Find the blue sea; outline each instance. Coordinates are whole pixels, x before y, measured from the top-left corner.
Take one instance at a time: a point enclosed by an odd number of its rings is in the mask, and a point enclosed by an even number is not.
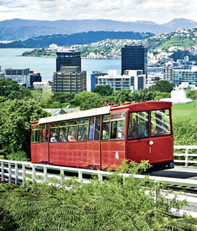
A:
[[[31,71],[38,72],[41,74],[43,82],[44,81],[52,81],[53,77],[53,73],[55,72],[56,68],[56,58],[54,57],[24,57],[23,58],[22,53],[28,50],[28,51],[33,49],[22,49],[17,48],[13,49],[14,48],[11,48],[7,49],[0,49],[0,62],[1,70],[3,71],[4,69],[11,68],[30,68]],[[87,71],[87,81],[89,84],[89,78],[92,71],[97,71],[108,72],[108,70],[116,70],[119,75],[121,71],[121,61],[118,59],[84,59],[86,58],[82,59],[82,69],[83,71]]]

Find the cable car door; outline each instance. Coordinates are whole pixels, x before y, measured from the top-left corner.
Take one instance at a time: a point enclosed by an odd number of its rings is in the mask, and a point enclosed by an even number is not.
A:
[[[90,124],[89,128],[88,143],[89,161],[89,165],[95,168],[100,167],[100,161],[101,163],[100,156],[101,149],[100,144],[100,133],[101,125],[100,127],[101,120],[101,116],[96,116],[94,117],[90,117]]]
[[[48,141],[49,137],[48,130],[49,132],[48,126],[49,126],[47,123],[46,125],[42,125],[41,134],[40,152],[41,157],[42,161],[40,162],[47,163],[49,162],[49,142],[48,144],[49,140]]]

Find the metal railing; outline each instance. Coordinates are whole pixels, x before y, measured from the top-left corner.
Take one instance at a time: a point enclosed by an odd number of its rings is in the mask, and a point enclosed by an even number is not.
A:
[[[189,163],[190,165],[197,164],[197,152],[195,153],[190,154],[189,151],[191,150],[197,150],[197,149],[197,145],[192,145],[194,146],[188,145],[190,146],[180,145],[175,145],[174,148],[174,150],[179,150],[179,151],[180,152],[180,150],[185,150],[184,151],[184,153],[178,153],[175,152],[174,155],[174,160],[175,164],[178,163],[184,164],[185,167],[188,167]],[[184,159],[178,159],[175,157],[184,157]]]
[[[106,177],[114,173],[100,170],[95,170],[79,168],[68,167],[48,165],[38,164],[34,164],[30,162],[13,161],[5,160],[0,160],[1,165],[0,169],[0,173],[1,181],[3,182],[7,181],[9,183],[22,184],[24,185],[27,180],[31,181],[44,182],[57,179],[60,180],[71,179],[74,175],[78,181],[82,183],[89,181],[94,174],[97,178],[102,181]],[[170,184],[174,184],[184,186],[197,187],[197,181],[193,180],[167,177],[149,176],[149,179],[157,181],[161,181]],[[146,175],[134,175],[134,177],[143,179]],[[129,177],[132,175],[124,173],[125,174],[120,174],[124,177]]]
[[[21,184],[25,185],[26,180],[42,182],[48,181],[53,178],[60,179],[61,177],[64,179],[69,179],[73,176],[77,177],[78,181],[82,183],[87,181],[93,174],[98,176],[99,180],[103,180],[104,175],[105,176],[111,175],[113,173],[100,170],[95,170],[69,167],[48,165],[38,164],[34,164],[30,162],[14,161],[4,160],[0,160],[1,167],[0,168],[0,173],[1,181],[4,183],[5,179],[10,183]],[[184,153],[174,153],[175,161],[174,159],[175,164],[178,163],[183,163],[186,167],[190,164],[197,164],[197,160],[190,160],[189,157],[197,158],[197,154],[189,154],[189,150],[197,149],[197,145],[195,146],[174,146],[174,149],[179,150],[184,150]],[[151,179],[165,182],[171,184],[177,183],[183,185],[192,185],[192,187],[197,187],[197,181],[172,178],[150,176]],[[176,157],[184,157],[184,160],[177,160]],[[143,175],[134,175],[138,178],[143,178]],[[129,174],[123,174],[124,178],[130,176]]]

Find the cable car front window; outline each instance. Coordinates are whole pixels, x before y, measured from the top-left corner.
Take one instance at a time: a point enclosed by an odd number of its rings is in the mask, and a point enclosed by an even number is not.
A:
[[[128,136],[128,139],[138,139],[147,138],[149,135],[149,121],[148,112],[146,111],[143,111],[139,112],[134,112],[130,113],[129,118]]]
[[[161,110],[151,111],[151,136],[159,136],[170,135],[171,133],[170,118],[170,114],[169,109],[165,109],[167,110]]]

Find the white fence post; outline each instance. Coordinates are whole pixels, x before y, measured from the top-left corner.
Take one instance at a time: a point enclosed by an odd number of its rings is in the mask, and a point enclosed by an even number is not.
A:
[[[8,166],[8,170],[9,168],[8,172],[9,170],[9,183],[11,183],[11,163],[9,161]]]
[[[4,162],[2,160],[1,165],[1,182],[4,182],[5,178],[4,180]]]
[[[35,165],[33,165],[32,168],[32,181],[34,182],[36,180],[36,176]]]
[[[15,163],[15,183],[17,186],[18,182],[18,165],[19,164]]]
[[[78,178],[80,183],[83,183],[83,179],[82,172],[80,171],[78,171]]]
[[[47,173],[47,167],[44,167],[44,182],[48,180]]]
[[[25,164],[22,164],[22,179],[23,185],[25,188],[25,183],[26,179],[25,174]]]
[[[103,175],[100,173],[98,173],[98,179],[101,181],[103,181]]]
[[[60,171],[62,179],[63,181],[65,179],[64,174],[64,169],[61,169]]]
[[[186,147],[185,152],[185,167],[188,167],[188,149]]]

